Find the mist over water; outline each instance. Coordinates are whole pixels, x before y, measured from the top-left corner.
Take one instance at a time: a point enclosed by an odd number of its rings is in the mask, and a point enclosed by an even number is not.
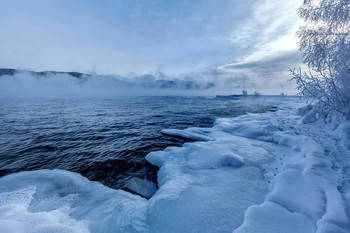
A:
[[[160,130],[169,128],[182,129],[190,127],[211,127],[215,119],[219,117],[231,117],[243,114],[247,112],[263,112],[269,109],[262,100],[252,99],[219,99],[211,97],[130,97],[96,98],[56,98],[0,99],[0,124],[2,128],[0,132],[0,176],[21,171],[41,169],[53,169],[57,168],[77,172],[92,180],[99,181],[106,185],[118,189],[123,187],[128,180],[134,177],[156,181],[156,175],[157,169],[145,161],[144,157],[150,152],[164,149],[169,146],[180,146],[188,140],[181,138],[162,135]]]
[[[166,95],[177,96],[182,96],[215,95],[223,91],[220,86],[228,86],[216,83],[211,80],[199,80],[195,81],[190,78],[178,78],[168,77],[162,74],[148,74],[137,76],[126,77],[117,75],[88,75],[82,74],[78,77],[71,76],[69,73],[50,72],[41,72],[19,71],[11,75],[0,75],[0,98],[74,98],[79,97],[83,98],[92,97],[138,96],[162,96]],[[228,93],[233,93],[230,89]]]
[[[169,76],[160,72],[139,75],[131,74],[127,76],[116,75],[105,75],[87,74],[72,72],[65,72],[47,71],[39,72],[6,69],[0,69],[0,98],[84,98],[101,97],[106,98],[122,96],[207,96],[240,94],[244,88],[248,93],[252,93],[257,90],[251,88],[247,88],[250,84],[243,79],[240,82],[234,81],[234,77],[228,76],[224,78],[220,78],[213,75],[196,74],[180,76]],[[266,95],[269,91],[258,92]],[[11,70],[10,74],[6,73]]]

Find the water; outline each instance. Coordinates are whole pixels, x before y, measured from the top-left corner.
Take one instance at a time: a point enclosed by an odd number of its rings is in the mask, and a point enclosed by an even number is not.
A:
[[[144,158],[151,151],[162,150],[169,146],[181,146],[187,139],[162,135],[161,130],[165,128],[183,129],[189,127],[211,127],[215,119],[219,117],[233,117],[249,112],[263,112],[269,109],[263,102],[252,99],[220,99],[208,97],[118,97],[109,99],[34,99],[0,100],[0,176],[22,171],[41,169],[64,169],[80,173],[91,180],[98,181],[112,188],[123,189],[125,184],[130,178],[135,177],[156,181],[157,168],[149,164]]]

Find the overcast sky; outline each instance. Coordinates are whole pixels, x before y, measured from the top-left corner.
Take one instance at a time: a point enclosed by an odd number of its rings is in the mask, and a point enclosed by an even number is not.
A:
[[[174,76],[186,74],[194,77],[231,80],[245,88],[285,90],[290,91],[293,85],[288,82],[288,68],[299,66],[300,54],[297,49],[295,34],[300,23],[296,11],[302,1],[296,0],[148,0],[0,0],[0,67],[17,68],[35,70],[53,70],[91,72],[102,74],[118,74],[125,75],[131,72],[140,74],[158,71]]]

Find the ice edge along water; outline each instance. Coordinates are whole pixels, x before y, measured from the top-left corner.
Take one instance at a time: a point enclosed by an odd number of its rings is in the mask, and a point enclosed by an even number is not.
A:
[[[350,232],[349,221],[346,211],[347,206],[344,197],[350,193],[340,193],[338,189],[340,174],[332,169],[331,160],[326,155],[323,147],[310,137],[299,133],[301,117],[295,113],[295,109],[305,103],[295,103],[295,99],[279,98],[278,103],[280,111],[272,113],[250,114],[231,119],[218,119],[213,128],[190,128],[183,130],[164,130],[163,133],[202,140],[194,143],[187,143],[182,147],[169,147],[163,151],[153,152],[147,155],[146,160],[159,167],[158,178],[159,190],[148,200],[121,190],[113,190],[97,182],[92,182],[76,173],[58,170],[45,170],[19,173],[0,178],[0,220],[1,232],[156,232],[224,232],[245,233],[252,232],[267,233]]]

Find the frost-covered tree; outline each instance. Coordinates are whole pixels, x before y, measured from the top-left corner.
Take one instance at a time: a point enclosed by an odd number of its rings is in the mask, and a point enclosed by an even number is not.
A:
[[[303,52],[303,62],[310,70],[304,71],[300,68],[291,70],[292,76],[292,80],[296,81],[298,90],[304,95],[312,96],[330,110],[335,110],[349,115],[350,103],[350,0],[304,0],[303,4],[299,9],[299,14],[306,24],[301,27],[298,33],[300,50]]]

